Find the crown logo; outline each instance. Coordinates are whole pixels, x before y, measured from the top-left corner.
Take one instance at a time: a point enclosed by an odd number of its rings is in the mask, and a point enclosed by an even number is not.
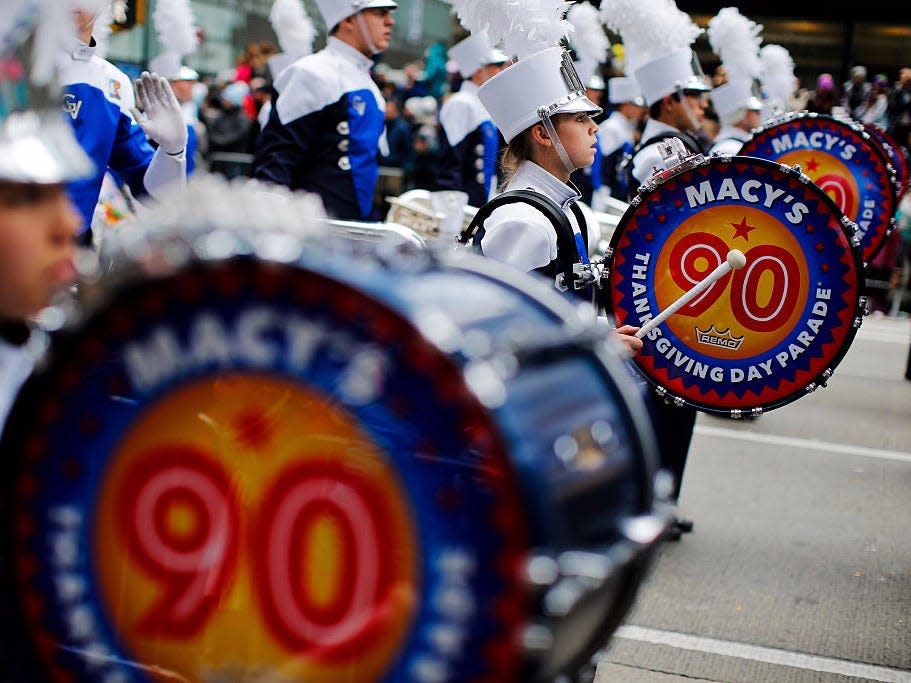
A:
[[[713,323],[708,330],[702,330],[696,327],[695,330],[698,343],[711,346],[737,350],[744,340],[745,336],[737,337],[733,336],[730,329],[727,329],[722,332],[718,331]]]

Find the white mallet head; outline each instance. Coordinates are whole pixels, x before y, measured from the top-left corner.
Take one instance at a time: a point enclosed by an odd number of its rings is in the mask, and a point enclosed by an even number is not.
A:
[[[740,269],[746,265],[746,259],[744,254],[740,250],[734,249],[728,252],[726,260],[733,270]]]

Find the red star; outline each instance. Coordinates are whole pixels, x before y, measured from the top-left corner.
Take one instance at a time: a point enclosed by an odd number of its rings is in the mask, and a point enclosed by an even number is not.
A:
[[[874,185],[871,183],[867,183],[866,188],[868,190],[872,190],[874,189]]]
[[[649,242],[653,241],[654,237],[652,233],[647,233],[644,238],[645,238],[645,240]]]
[[[744,215],[740,223],[731,223],[731,226],[735,228],[735,232],[732,239],[736,239],[738,237],[742,237],[745,241],[749,242],[749,232],[758,228],[754,226],[749,226]]]
[[[807,225],[806,229],[808,233],[812,233],[815,232],[815,227],[811,225]]]
[[[680,208],[683,206],[683,202],[681,199],[677,199],[675,202],[675,207],[679,209]]]
[[[808,171],[810,171],[814,172],[818,169],[819,165],[819,163],[814,159],[816,158],[811,158],[807,163],[807,167]]]
[[[660,214],[658,217],[659,222],[663,224],[664,223],[667,221],[667,216],[664,214]]]
[[[821,252],[825,249],[825,245],[821,242],[815,245],[815,249],[819,252]]]
[[[863,177],[867,177],[869,173],[867,170],[863,170],[861,173],[861,174]]]
[[[830,268],[829,264],[827,263],[823,263],[820,267],[823,272],[829,272]]]

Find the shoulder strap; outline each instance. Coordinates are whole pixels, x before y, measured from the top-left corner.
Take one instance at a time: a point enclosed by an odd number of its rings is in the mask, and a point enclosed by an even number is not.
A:
[[[531,205],[546,216],[554,228],[557,238],[557,259],[553,265],[558,272],[563,272],[567,283],[573,282],[572,265],[581,259],[576,247],[575,234],[568,218],[559,205],[548,197],[531,190],[513,190],[499,194],[481,207],[468,226],[463,230],[458,239],[461,244],[478,244],[484,233],[484,223],[493,211],[498,207],[514,203],[525,203]],[[587,235],[586,224],[580,209],[574,203],[571,208],[586,239]]]

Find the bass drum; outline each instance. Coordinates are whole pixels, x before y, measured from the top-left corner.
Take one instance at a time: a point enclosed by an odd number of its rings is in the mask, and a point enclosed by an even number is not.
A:
[[[876,142],[881,146],[889,159],[896,173],[896,179],[899,189],[898,195],[900,199],[907,190],[909,181],[909,173],[908,162],[905,153],[894,138],[877,126],[870,124],[863,124],[864,129],[871,137]]]
[[[898,199],[898,188],[893,167],[881,146],[873,140],[860,124],[834,117],[803,112],[782,117],[769,122],[753,134],[740,151],[740,155],[757,157],[789,165],[799,165],[806,175],[833,199],[838,208],[857,225],[863,263],[869,263],[886,241],[893,228]]]
[[[2,580],[4,593],[3,640],[14,659],[14,680],[66,682],[264,680],[321,681],[544,681],[582,666],[605,643],[628,609],[667,517],[656,505],[653,437],[641,397],[601,329],[582,323],[577,309],[531,278],[505,275],[480,257],[415,253],[392,264],[348,255],[326,235],[299,241],[189,218],[201,206],[217,206],[221,220],[252,221],[262,198],[244,186],[210,197],[191,185],[190,198],[171,202],[168,221],[130,239],[98,286],[86,281],[82,295],[103,297],[81,327],[63,332],[52,346],[49,366],[29,384],[15,408],[3,444]],[[299,229],[302,213],[288,210],[290,224]],[[191,234],[172,230],[192,222]]]
[[[788,403],[825,384],[852,341],[864,311],[859,291],[863,277],[858,249],[853,247],[850,227],[830,198],[799,171],[766,160],[736,156],[705,158],[679,166],[643,187],[616,229],[606,264],[610,288],[609,307],[618,324],[644,325],[724,262],[730,249],[738,249],[746,255],[746,267],[729,273],[649,333],[634,363],[660,395],[677,403],[733,417],[759,413]]]

